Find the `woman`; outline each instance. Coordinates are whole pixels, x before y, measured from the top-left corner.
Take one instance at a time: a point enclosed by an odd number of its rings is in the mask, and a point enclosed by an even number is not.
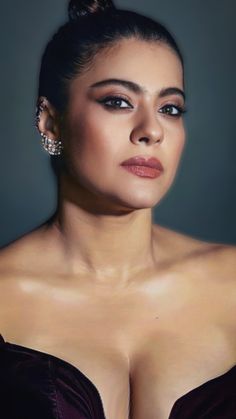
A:
[[[43,56],[40,75],[37,124],[45,150],[56,157],[59,167],[59,204],[53,219],[5,248],[1,253],[1,405],[4,418],[129,419],[232,418],[236,417],[236,360],[235,247],[199,241],[152,223],[152,211],[169,189],[174,179],[185,142],[183,118],[185,103],[182,56],[173,38],[162,25],[135,13],[116,9],[111,0],[72,1],[69,6],[70,21],[61,28],[49,43]]]

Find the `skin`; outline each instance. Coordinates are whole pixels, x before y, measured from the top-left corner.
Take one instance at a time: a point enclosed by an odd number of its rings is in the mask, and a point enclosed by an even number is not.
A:
[[[164,45],[148,43],[137,39],[129,39],[121,42],[109,50],[100,53],[89,70],[71,82],[67,112],[62,118],[46,99],[38,128],[51,138],[63,140],[66,170],[60,175],[59,206],[53,223],[44,225],[3,249],[0,255],[1,290],[0,295],[0,330],[6,340],[55,355],[79,368],[96,386],[101,396],[107,419],[167,419],[175,400],[190,390],[226,371],[236,363],[236,338],[234,318],[236,314],[235,247],[200,241],[152,223],[152,209],[166,194],[174,180],[185,142],[185,130],[182,116],[174,117],[167,112],[167,105],[171,106],[171,114],[184,105],[182,94],[177,93],[161,96],[162,90],[171,87],[183,90],[183,77],[181,64],[174,52]],[[120,167],[121,162],[135,155],[155,156],[163,163],[164,171],[160,177],[153,179],[137,177]],[[110,78],[129,80],[144,88],[144,92],[138,93],[119,85],[113,85],[91,88],[94,83]],[[120,109],[111,109],[100,102],[104,97],[121,95]]]

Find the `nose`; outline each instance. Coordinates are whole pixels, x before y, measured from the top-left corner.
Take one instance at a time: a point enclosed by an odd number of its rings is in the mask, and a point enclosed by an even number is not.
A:
[[[146,111],[142,110],[141,115],[135,125],[130,135],[131,142],[135,144],[146,143],[147,145],[151,145],[156,143],[160,144],[163,140],[164,135],[163,128],[161,124],[158,120],[157,114],[152,111]]]

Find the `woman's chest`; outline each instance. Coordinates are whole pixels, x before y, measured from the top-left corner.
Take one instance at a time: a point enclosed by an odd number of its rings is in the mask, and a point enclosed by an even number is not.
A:
[[[101,305],[94,300],[75,305],[72,300],[70,304],[57,300],[49,305],[46,297],[36,306],[19,304],[12,313],[8,323],[5,320],[2,332],[7,341],[28,347],[57,357],[67,362],[85,375],[98,391],[102,401],[106,419],[167,419],[176,400],[191,390],[228,370],[236,364],[235,337],[233,339],[227,324],[227,316],[223,317],[220,306],[216,309],[200,299],[185,298],[167,301],[156,298],[143,298],[139,295],[129,299],[104,299]]]
[[[142,345],[129,357],[120,350],[118,345],[114,346],[108,341],[103,344],[94,341],[83,343],[83,337],[80,338],[80,345],[71,345],[69,338],[66,346],[63,340],[57,341],[57,345],[41,346],[29,343],[19,346],[10,343],[8,347],[23,355],[23,361],[17,362],[17,380],[23,378],[23,393],[27,375],[30,368],[29,381],[26,390],[31,388],[31,380],[33,388],[38,381],[38,372],[40,381],[45,374],[46,367],[50,367],[50,379],[57,394],[63,399],[70,400],[73,394],[73,404],[80,404],[81,397],[86,399],[86,404],[93,405],[95,399],[90,389],[95,389],[95,396],[101,400],[106,419],[150,419],[154,418],[163,419],[168,419],[173,406],[182,396],[212,379],[226,372],[236,363],[230,352],[230,347],[225,341],[220,344],[211,332],[213,342],[206,352],[202,352],[200,347],[196,344],[189,352],[190,344],[183,339],[181,345],[175,345],[175,351],[170,350],[170,340],[169,345],[160,339],[160,346],[156,346],[159,339],[157,335],[143,341]],[[42,367],[38,366],[38,362],[43,354],[47,362]],[[220,391],[221,397],[226,388],[223,381]],[[199,334],[198,338],[204,340],[205,336]],[[46,383],[48,379],[47,375],[42,384]],[[235,375],[233,388],[235,388],[236,373]],[[34,373],[34,362],[37,368]],[[48,395],[52,393],[51,386]],[[11,358],[14,362],[14,353]],[[163,345],[167,348],[165,352]],[[13,366],[9,365],[11,371]]]
[[[42,322],[34,322],[35,328],[25,330],[25,338],[17,339],[7,334],[7,340],[57,357],[67,362],[85,375],[98,391],[102,401],[106,419],[167,419],[176,400],[191,390],[211,379],[222,374],[236,364],[236,353],[232,344],[231,337],[215,323],[186,322],[186,318],[173,320],[173,324],[161,322],[155,326],[143,328],[143,319],[132,325],[128,325],[128,319],[118,327],[117,319],[114,325],[110,316],[102,323],[94,321],[93,326],[87,319],[77,320],[77,327],[71,325],[68,330],[63,318],[58,319],[59,328],[54,330]]]

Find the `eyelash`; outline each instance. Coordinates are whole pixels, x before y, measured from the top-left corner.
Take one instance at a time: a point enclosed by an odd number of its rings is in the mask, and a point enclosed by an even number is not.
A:
[[[128,100],[120,96],[109,96],[99,100],[99,103],[102,103],[105,107],[115,111],[116,110],[120,110],[127,109],[127,107],[121,107],[113,105],[107,105],[106,102],[111,101],[116,101],[114,100],[122,101],[126,102],[132,108],[133,108],[128,101]],[[161,109],[174,108],[178,111],[178,114],[172,114],[166,113],[166,115],[177,118],[181,116],[183,114],[187,112],[185,108],[181,106],[169,103],[169,104],[164,105]],[[161,113],[165,113],[166,112],[158,111]]]

